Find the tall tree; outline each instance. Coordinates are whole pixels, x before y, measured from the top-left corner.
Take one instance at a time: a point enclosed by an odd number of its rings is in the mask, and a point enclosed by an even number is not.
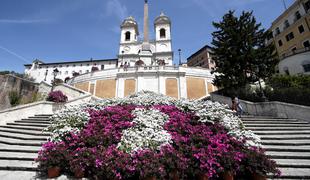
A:
[[[273,44],[267,45],[265,43],[268,33],[262,28],[260,23],[257,23],[255,18],[251,12],[242,12],[239,18],[234,15],[234,11],[230,11],[224,15],[222,21],[218,22],[213,22],[213,26],[218,30],[212,33],[213,37],[212,46],[213,44],[213,50],[217,67],[215,71],[215,75],[216,77],[214,82],[217,86],[226,88],[233,87],[238,87],[246,85],[248,83],[254,82],[261,78],[265,78],[274,72],[275,66],[278,62],[277,57],[275,53]]]

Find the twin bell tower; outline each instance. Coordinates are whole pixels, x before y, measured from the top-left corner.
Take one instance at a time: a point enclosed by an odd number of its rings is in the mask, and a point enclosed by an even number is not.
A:
[[[145,66],[168,65],[173,65],[173,54],[171,42],[171,23],[170,18],[163,13],[163,12],[155,19],[154,24],[155,39],[150,41],[149,34],[149,7],[148,0],[144,0],[144,12],[143,39],[139,39],[139,31],[138,24],[135,19],[135,18],[131,16],[125,19],[121,25],[121,35],[119,52],[118,59],[118,66],[126,65],[127,67],[138,66]]]

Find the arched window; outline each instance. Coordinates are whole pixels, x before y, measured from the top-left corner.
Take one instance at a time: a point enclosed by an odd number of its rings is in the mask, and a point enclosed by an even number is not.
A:
[[[128,30],[125,34],[125,41],[130,41],[130,38],[131,34]]]
[[[310,72],[310,60],[306,60],[302,63],[303,69],[304,67],[304,72]]]
[[[160,38],[166,38],[166,31],[163,27],[161,30],[160,28]]]

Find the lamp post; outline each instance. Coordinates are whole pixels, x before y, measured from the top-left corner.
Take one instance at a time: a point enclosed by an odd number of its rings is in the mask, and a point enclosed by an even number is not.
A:
[[[124,51],[125,50],[121,51],[122,55],[122,63],[120,64],[124,65],[124,61],[123,63],[124,57]]]
[[[179,67],[181,64],[181,49],[178,49],[179,55]]]
[[[52,91],[54,90],[54,86],[56,85],[55,79],[56,81],[56,77],[59,72],[59,71],[56,67],[53,71],[53,79],[51,92]]]
[[[48,74],[48,70],[46,70],[45,75],[44,81],[46,81],[47,76]]]

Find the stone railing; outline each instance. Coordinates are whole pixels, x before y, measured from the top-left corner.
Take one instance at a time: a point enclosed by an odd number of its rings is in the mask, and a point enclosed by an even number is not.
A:
[[[65,103],[57,103],[45,101],[41,101],[33,103],[18,106],[1,111],[0,112],[0,125],[6,124],[8,122],[25,118],[36,115],[37,114],[52,114],[61,109],[65,106],[72,106],[77,105],[88,102],[93,98],[91,94],[87,92],[82,91],[70,86],[65,84],[61,84],[61,85],[55,87],[55,90],[60,90],[70,97],[68,101]]]
[[[305,106],[287,103],[275,101],[267,102],[252,102],[243,100],[239,100],[243,108],[244,112],[252,115],[263,116],[270,116],[282,118],[292,118],[301,120],[310,121],[310,108],[309,106]],[[232,103],[231,97],[227,97],[223,96],[213,93],[211,93],[211,97],[212,101],[216,101],[224,104],[228,104],[230,108],[231,107]]]

